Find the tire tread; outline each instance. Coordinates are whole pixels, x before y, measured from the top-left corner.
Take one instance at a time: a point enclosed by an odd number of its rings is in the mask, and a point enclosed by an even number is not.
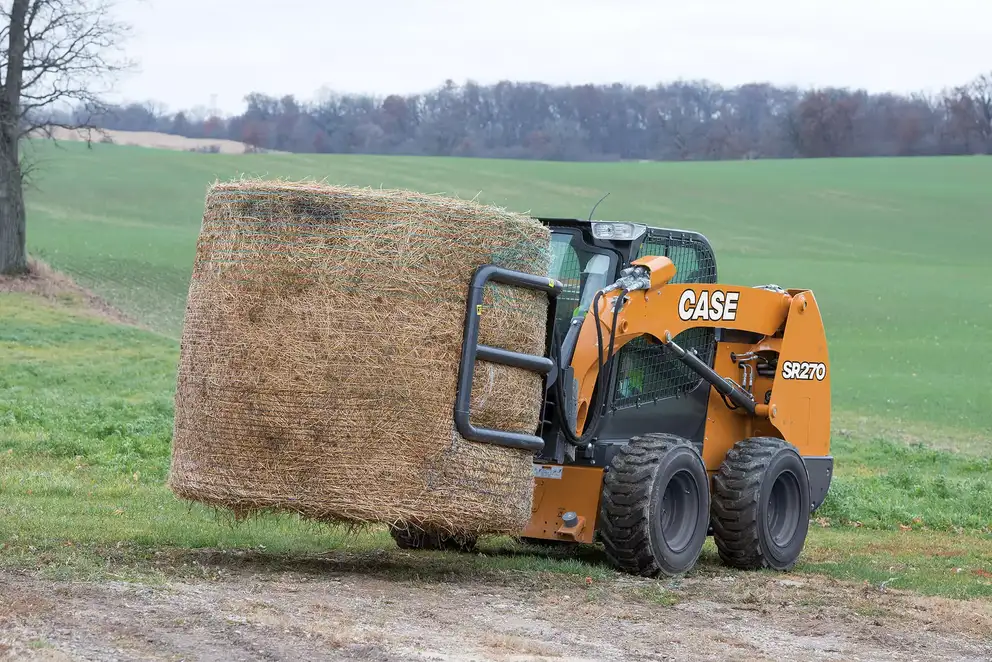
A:
[[[685,446],[696,452],[696,446],[682,437],[663,433],[652,433],[634,437],[616,454],[604,480],[599,519],[598,536],[611,563],[623,571],[642,576],[655,576],[662,570],[654,557],[651,545],[649,515],[652,495],[651,490],[656,468],[667,452],[676,447]]]
[[[724,564],[738,569],[753,570],[770,567],[764,555],[759,537],[760,524],[759,518],[761,491],[765,470],[777,453],[788,449],[795,450],[791,444],[779,438],[754,437],[737,442],[727,454],[717,473],[713,477],[712,515],[711,522],[714,540],[719,556]]]

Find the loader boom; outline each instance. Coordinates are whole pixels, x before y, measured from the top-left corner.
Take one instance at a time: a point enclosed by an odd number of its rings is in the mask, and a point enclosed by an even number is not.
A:
[[[743,415],[769,420],[782,437],[808,455],[825,455],[829,442],[830,389],[827,350],[822,321],[813,294],[807,290],[776,290],[720,284],[667,284],[676,271],[672,261],[664,257],[647,257],[633,261],[627,275],[605,289],[585,316],[570,364],[578,383],[576,433],[584,431],[601,362],[599,338],[608,339],[614,354],[630,341],[642,337],[665,346],[729,400],[728,409]],[[734,355],[741,358],[741,384],[723,376],[674,343],[672,338],[692,327],[710,327],[757,334],[761,339]],[[752,361],[778,366],[769,388],[767,401],[752,394],[755,371]]]

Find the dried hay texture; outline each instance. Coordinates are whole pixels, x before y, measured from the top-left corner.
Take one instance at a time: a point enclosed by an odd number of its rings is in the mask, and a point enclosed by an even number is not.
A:
[[[550,268],[550,233],[538,221],[496,208],[437,196],[300,183],[248,180],[216,184],[209,188],[189,293],[178,374],[170,488],[180,497],[246,514],[263,510],[293,511],[309,519],[336,522],[411,525],[456,533],[517,533],[530,518],[532,495],[532,453],[464,440],[455,432],[453,413],[468,286],[475,267],[487,263],[544,275]],[[541,377],[533,373],[479,361],[473,391],[473,424],[519,432],[534,433],[543,397]],[[490,283],[486,292],[479,342],[535,354],[545,353],[546,295]]]

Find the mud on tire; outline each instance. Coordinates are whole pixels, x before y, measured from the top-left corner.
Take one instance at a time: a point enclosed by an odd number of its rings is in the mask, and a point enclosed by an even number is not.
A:
[[[723,564],[740,569],[755,569],[768,568],[786,571],[794,566],[803,548],[808,531],[811,501],[808,477],[803,460],[794,446],[778,438],[750,438],[739,442],[729,451],[713,480],[712,524],[714,540]]]
[[[611,563],[622,571],[643,576],[676,575],[688,571],[696,562],[707,537],[710,515],[710,491],[706,468],[696,448],[686,439],[670,434],[648,434],[632,438],[615,456],[605,477],[599,519],[598,536]]]

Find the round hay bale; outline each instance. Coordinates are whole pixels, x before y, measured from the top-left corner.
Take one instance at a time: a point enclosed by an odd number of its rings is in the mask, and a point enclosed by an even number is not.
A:
[[[189,293],[178,370],[170,488],[180,497],[245,513],[271,509],[297,512],[310,520],[411,525],[458,533],[517,533],[531,514],[532,453],[464,440],[455,431],[453,413],[468,286],[474,269],[486,262],[541,275],[550,268],[550,233],[540,222],[490,206],[424,194],[275,181],[246,180],[212,185],[208,192]],[[534,433],[543,400],[542,379],[534,373],[479,361],[472,395],[474,425]],[[489,284],[479,342],[535,354],[545,353],[547,298],[541,293]]]

